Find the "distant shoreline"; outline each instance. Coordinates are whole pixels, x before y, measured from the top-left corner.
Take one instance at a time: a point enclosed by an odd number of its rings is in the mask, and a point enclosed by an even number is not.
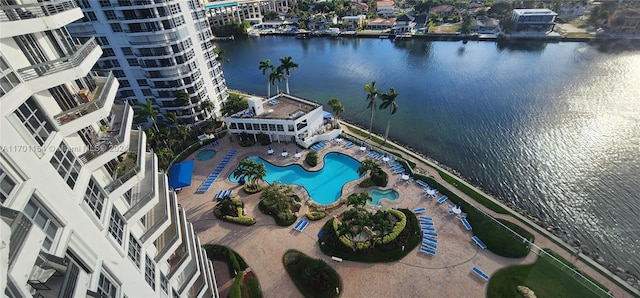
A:
[[[534,41],[553,42],[593,42],[597,43],[602,42],[622,41],[635,42],[640,45],[640,36],[605,36],[601,35],[590,37],[572,37],[556,35],[552,36],[546,35],[525,35],[527,34],[517,35],[502,36],[492,35],[472,35],[437,33],[431,33],[409,36],[384,33],[356,32],[351,33],[341,33],[337,36],[333,36],[328,33],[309,33],[305,39],[320,37],[339,38],[377,38],[394,40],[397,39],[414,39],[440,41],[476,41],[509,42]],[[296,32],[260,32],[260,35],[296,36]]]

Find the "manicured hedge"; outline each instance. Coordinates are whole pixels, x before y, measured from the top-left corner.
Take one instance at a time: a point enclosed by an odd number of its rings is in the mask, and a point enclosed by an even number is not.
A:
[[[341,279],[337,272],[323,260],[312,258],[297,250],[288,250],[283,256],[283,264],[288,274],[300,292],[305,297],[309,297],[328,298],[339,297],[342,292],[342,284]]]
[[[307,211],[306,216],[309,220],[315,221],[324,218],[326,215],[326,213],[324,212],[308,212]]]

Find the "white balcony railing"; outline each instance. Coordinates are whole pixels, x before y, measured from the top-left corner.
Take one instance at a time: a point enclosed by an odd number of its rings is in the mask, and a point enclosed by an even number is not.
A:
[[[3,5],[0,11],[0,22],[7,22],[51,16],[57,14],[76,8],[77,8],[76,4],[74,0],[52,0],[54,1],[38,2],[34,2],[22,4],[8,5]]]
[[[28,81],[45,76],[49,76],[62,71],[78,67],[93,50],[99,47],[99,46],[94,36],[84,44],[79,47],[78,51],[69,56],[33,65],[18,70],[19,74],[24,81]]]
[[[109,96],[109,89],[115,80],[116,80],[113,74],[109,72],[107,77],[97,77],[95,78],[98,88],[94,92],[96,95],[93,100],[63,112],[54,116],[59,125],[63,125],[79,118],[95,111],[103,108],[108,100],[110,100]]]

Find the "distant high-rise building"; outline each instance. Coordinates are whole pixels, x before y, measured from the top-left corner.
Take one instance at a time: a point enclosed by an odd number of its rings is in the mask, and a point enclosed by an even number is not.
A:
[[[226,82],[212,42],[212,32],[204,10],[198,0],[77,0],[85,17],[69,25],[68,29],[72,36],[81,40],[94,37],[104,50],[94,69],[99,70],[111,70],[120,82],[118,98],[127,99],[131,102],[143,102],[150,98],[162,115],[173,111],[181,124],[196,125],[211,117],[219,116],[222,104],[228,97]],[[214,105],[210,110],[201,104],[208,100]],[[176,97],[184,93],[189,95],[176,102]]]
[[[1,0],[0,6],[0,292],[7,297],[219,297],[213,267],[177,200],[175,193],[168,188],[166,174],[159,170],[156,156],[146,145],[145,133],[141,129],[132,130],[133,109],[127,101],[114,104],[119,82],[111,72],[100,73],[90,71],[103,53],[96,38],[73,39],[64,26],[84,16],[74,0]]]

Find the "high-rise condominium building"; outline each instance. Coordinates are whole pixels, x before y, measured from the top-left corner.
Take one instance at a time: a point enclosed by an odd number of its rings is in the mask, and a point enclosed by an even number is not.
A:
[[[162,114],[174,112],[181,124],[196,125],[211,117],[219,116],[222,103],[228,98],[227,86],[211,40],[212,34],[204,9],[197,0],[77,0],[84,14],[84,18],[68,26],[69,31],[73,37],[84,41],[94,37],[104,51],[94,69],[99,70],[111,70],[120,83],[118,98],[127,99],[131,102],[142,102],[150,98]],[[185,91],[189,96],[189,100],[176,101],[176,97]],[[206,101],[213,103],[213,108],[207,109],[201,105]]]
[[[7,297],[218,297],[212,263],[208,259],[173,192],[168,189],[166,175],[159,170],[156,156],[146,145],[145,133],[139,129],[132,130],[133,108],[126,102],[114,104],[119,82],[111,72],[101,73],[90,71],[103,53],[96,38],[73,39],[64,26],[84,16],[74,0],[1,0],[0,5],[0,173],[0,291]]]

